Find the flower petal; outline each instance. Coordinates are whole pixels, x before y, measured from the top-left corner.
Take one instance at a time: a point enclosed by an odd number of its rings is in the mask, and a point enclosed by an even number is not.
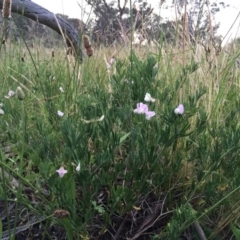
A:
[[[139,109],[134,109],[133,112],[137,114],[144,114],[144,111],[142,109],[138,108]]]
[[[181,104],[178,106],[180,114],[183,114],[184,112],[184,106]]]
[[[149,120],[154,116],[157,114],[153,111],[149,111],[145,113],[146,115],[146,119]]]
[[[61,179],[68,171],[63,168],[65,167],[61,166],[58,170],[55,171],[59,174],[59,176]]]
[[[152,96],[148,93],[146,93],[144,100],[144,101],[149,102],[155,102],[155,99],[151,97]]]
[[[64,91],[62,87],[59,88],[59,89],[61,93],[64,93]]]
[[[143,113],[148,112],[148,105],[146,104],[140,103],[140,108],[145,112]]]
[[[178,104],[180,105],[174,110],[175,114],[180,114],[180,115],[184,113],[184,106],[182,104]]]
[[[58,116],[63,117],[64,115],[64,113],[59,110],[57,112]]]
[[[147,112],[148,112],[148,106],[145,104],[141,103],[137,103],[137,108],[133,110],[133,112],[139,114],[143,114]]]
[[[79,172],[80,172],[80,161],[76,168],[76,171]]]
[[[112,57],[109,62],[111,65],[115,63],[115,59],[116,58]]]
[[[105,54],[104,56],[104,60],[106,64],[107,69],[110,70],[111,69],[111,65],[107,60]]]
[[[9,89],[8,96],[11,97],[16,93],[14,91],[10,90]]]

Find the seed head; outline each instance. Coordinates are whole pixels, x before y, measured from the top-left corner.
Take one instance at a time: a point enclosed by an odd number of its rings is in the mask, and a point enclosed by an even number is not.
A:
[[[59,219],[61,219],[66,218],[70,216],[70,214],[67,210],[61,209],[57,210],[55,210],[53,214],[53,216]]]
[[[84,35],[83,38],[84,48],[85,46],[86,52],[89,57],[93,55],[93,51],[92,46],[91,44],[88,36]]]
[[[3,3],[2,14],[3,12],[3,18],[11,18],[11,10],[12,0],[4,0]]]

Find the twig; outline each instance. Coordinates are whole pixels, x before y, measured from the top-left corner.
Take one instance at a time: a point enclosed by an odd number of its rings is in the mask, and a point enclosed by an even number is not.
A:
[[[198,221],[195,221],[193,224],[194,227],[200,240],[207,240],[207,239]]]
[[[207,240],[207,239],[201,227],[199,222],[197,220],[192,223],[192,224],[195,229],[200,240]],[[188,205],[190,208],[192,212],[196,212],[195,211],[190,203],[188,203]]]
[[[113,239],[116,240],[114,239],[119,239],[119,236],[127,219],[128,215],[127,213],[126,215],[118,229],[116,233],[117,234],[115,234]]]

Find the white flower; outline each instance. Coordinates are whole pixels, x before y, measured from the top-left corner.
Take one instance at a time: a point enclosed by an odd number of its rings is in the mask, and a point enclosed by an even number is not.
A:
[[[115,59],[116,58],[112,57],[109,62],[111,65],[115,63]]]
[[[146,39],[145,39],[140,43],[142,47],[143,46],[146,46],[148,44],[148,40]]]
[[[156,69],[158,69],[158,61],[154,66],[153,68]]]
[[[79,162],[76,168],[76,171],[79,172],[80,172],[80,162]]]
[[[105,60],[106,66],[108,70],[111,69],[111,64],[107,62],[106,58]]]
[[[155,102],[155,99],[151,97],[152,96],[148,93],[146,93],[144,100],[144,101],[149,102]]]
[[[4,113],[4,112],[1,108],[0,110],[0,115],[3,115]]]
[[[175,114],[182,115],[184,112],[184,106],[182,104],[178,104],[180,105],[174,110]]]
[[[64,113],[59,110],[57,112],[58,116],[63,117],[64,115]]]
[[[105,54],[104,56],[104,60],[106,64],[107,70],[109,71],[114,63],[115,63],[115,58],[113,57],[109,60],[111,61],[107,61]]]
[[[64,91],[62,87],[59,88],[59,89],[61,93],[64,93]]]
[[[11,97],[16,93],[14,91],[10,90],[9,89],[8,96]]]
[[[10,89],[8,93],[6,97],[5,95],[5,98],[11,98],[15,93],[15,92],[11,90]]]

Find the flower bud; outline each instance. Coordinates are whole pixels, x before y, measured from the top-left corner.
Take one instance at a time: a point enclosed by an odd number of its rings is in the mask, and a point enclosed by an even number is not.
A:
[[[19,100],[23,100],[25,96],[25,95],[21,87],[19,85],[16,90],[16,95]]]
[[[79,162],[76,168],[76,171],[79,172],[80,172],[80,162]]]

